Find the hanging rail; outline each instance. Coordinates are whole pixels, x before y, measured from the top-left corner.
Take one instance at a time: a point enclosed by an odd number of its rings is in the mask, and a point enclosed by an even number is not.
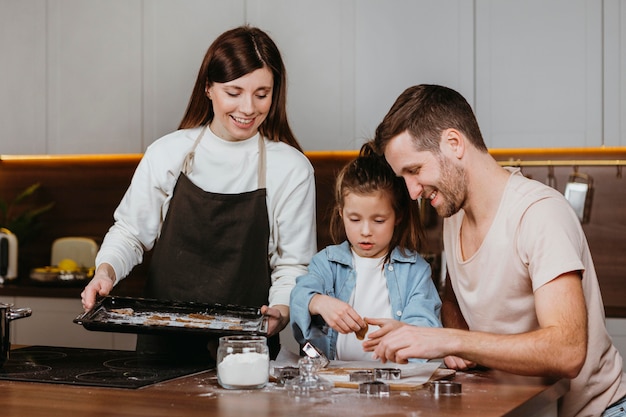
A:
[[[509,149],[493,149],[489,151],[499,164],[505,166],[527,167],[558,166],[614,166],[621,167],[626,165],[626,147],[590,147],[588,148],[531,148]]]
[[[501,160],[497,162],[502,166],[525,167],[561,166],[626,166],[626,160],[583,160],[585,159],[577,160],[532,160],[511,159],[507,160]]]

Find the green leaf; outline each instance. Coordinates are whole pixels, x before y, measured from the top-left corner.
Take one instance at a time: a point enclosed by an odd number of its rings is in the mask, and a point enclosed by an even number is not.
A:
[[[17,204],[19,203],[36,192],[36,190],[40,188],[41,184],[39,183],[35,183],[27,188],[18,195],[14,200],[12,204]]]
[[[40,187],[41,183],[35,183],[24,190],[10,202],[0,200],[0,227],[6,228],[16,235],[20,246],[32,239],[40,232],[42,226],[39,220],[40,216],[51,209],[56,204],[53,202],[37,207],[23,203],[19,206],[17,205],[33,195]],[[16,213],[16,209],[21,209]]]

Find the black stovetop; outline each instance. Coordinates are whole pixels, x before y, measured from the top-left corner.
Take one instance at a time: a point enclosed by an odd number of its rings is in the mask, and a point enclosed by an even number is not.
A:
[[[0,380],[22,381],[77,385],[136,389],[175,378],[196,373],[210,368],[207,364],[187,363],[175,363],[166,357],[158,355],[131,351],[41,346],[30,346],[10,351],[10,356],[0,371]]]

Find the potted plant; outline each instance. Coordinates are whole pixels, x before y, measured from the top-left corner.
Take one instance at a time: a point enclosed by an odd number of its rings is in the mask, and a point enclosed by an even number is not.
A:
[[[54,206],[54,201],[43,205],[37,205],[30,201],[41,185],[40,183],[35,183],[24,190],[20,193],[11,201],[6,201],[0,197],[0,227],[8,230],[16,235],[20,246],[32,239],[38,234],[42,226],[39,217],[44,213],[48,211]]]

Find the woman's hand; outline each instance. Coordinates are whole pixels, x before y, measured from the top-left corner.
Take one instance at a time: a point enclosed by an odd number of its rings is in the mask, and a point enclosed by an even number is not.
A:
[[[85,311],[91,310],[95,305],[97,295],[104,296],[109,294],[113,287],[116,279],[114,270],[110,264],[103,263],[99,266],[91,280],[81,293],[82,304]]]
[[[269,318],[268,325],[268,336],[272,336],[279,333],[280,331],[284,329],[289,322],[289,307],[285,305],[275,305],[269,308],[266,304],[261,307],[261,313]]]
[[[358,331],[367,326],[365,321],[350,305],[336,298],[329,296],[320,294],[316,294],[311,300],[309,304],[309,310],[312,315],[321,315],[322,317],[329,326],[340,333],[345,334]]]

